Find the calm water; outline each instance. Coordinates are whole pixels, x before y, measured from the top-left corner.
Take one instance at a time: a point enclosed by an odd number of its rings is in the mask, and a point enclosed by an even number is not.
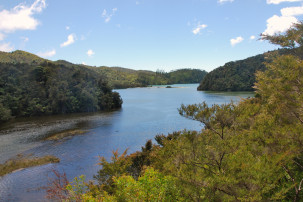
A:
[[[209,104],[218,104],[229,103],[231,100],[238,101],[242,98],[254,95],[251,93],[209,93],[196,91],[197,84],[190,85],[172,85],[179,88],[166,88],[160,87],[127,89],[123,90],[117,90],[121,95],[124,101],[122,109],[114,112],[43,117],[27,119],[22,119],[6,124],[0,128],[0,163],[19,154],[32,154],[36,156],[55,155],[61,159],[60,164],[51,164],[22,170],[5,176],[0,179],[0,201],[46,201],[44,189],[40,188],[47,185],[49,179],[52,175],[53,169],[66,173],[69,179],[71,179],[82,174],[86,175],[88,179],[92,179],[94,174],[101,168],[97,165],[99,155],[109,158],[112,151],[118,149],[122,152],[129,147],[129,153],[139,150],[144,143],[149,139],[153,139],[156,134],[166,134],[174,131],[186,129],[193,130],[201,130],[202,126],[199,122],[187,119],[179,115],[177,110],[181,104],[190,104],[199,103],[205,101]],[[63,131],[69,129],[82,129],[87,131],[85,134],[76,136],[58,141],[44,141],[43,139],[50,134],[57,132]]]

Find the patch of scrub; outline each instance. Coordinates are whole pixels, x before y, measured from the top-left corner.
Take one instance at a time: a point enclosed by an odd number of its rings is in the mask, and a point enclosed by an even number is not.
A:
[[[64,138],[73,136],[77,135],[81,135],[87,133],[87,131],[85,130],[80,130],[76,129],[78,130],[68,130],[57,133],[55,133],[45,139],[46,140],[57,140],[64,139]]]
[[[59,163],[60,161],[60,159],[54,156],[49,155],[42,157],[32,157],[31,155],[27,156],[24,156],[20,154],[16,157],[8,160],[3,164],[0,164],[0,177],[15,171],[17,171],[21,170],[25,168],[43,165],[51,163]]]

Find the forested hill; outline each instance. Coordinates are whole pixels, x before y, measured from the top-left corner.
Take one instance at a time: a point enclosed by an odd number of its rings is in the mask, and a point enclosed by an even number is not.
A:
[[[109,110],[121,107],[122,101],[119,94],[112,91],[104,77],[93,70],[80,65],[66,65],[48,61],[26,52],[20,51],[16,51],[12,53],[0,53],[0,68],[0,123],[8,120],[14,117],[42,115],[49,114],[55,114],[79,112],[94,112],[100,110]]]
[[[227,63],[223,66],[217,68],[212,71],[206,75],[199,85],[198,90],[213,91],[253,91],[253,87],[256,80],[255,73],[258,71],[265,71],[265,66],[264,62],[265,62],[268,54],[277,54],[281,55],[286,54],[291,54],[295,51],[287,49],[280,49],[278,50],[269,52],[255,56],[242,60]]]
[[[151,85],[158,85],[177,84],[200,83],[201,81],[207,73],[206,71],[198,69],[181,69],[169,72],[159,71],[153,72],[151,71],[135,70],[118,67],[103,67],[105,66],[96,68],[96,70],[103,75],[105,75],[109,82],[112,87],[117,89],[122,88],[141,87],[145,87]]]

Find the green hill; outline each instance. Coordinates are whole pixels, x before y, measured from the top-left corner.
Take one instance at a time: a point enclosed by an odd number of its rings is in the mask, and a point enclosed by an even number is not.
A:
[[[201,82],[197,90],[204,91],[253,91],[253,87],[256,80],[255,73],[258,71],[265,71],[265,64],[264,64],[271,55],[276,55],[293,54],[295,50],[283,49],[279,49],[279,50],[267,52],[268,53],[261,54],[242,60],[227,63],[223,66],[217,68],[207,74]]]

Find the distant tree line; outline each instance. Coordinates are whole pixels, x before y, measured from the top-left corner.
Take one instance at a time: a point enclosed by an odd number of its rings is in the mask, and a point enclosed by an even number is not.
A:
[[[207,73],[206,71],[198,69],[181,69],[169,72],[165,72],[162,70],[158,70],[155,72],[150,71],[134,70],[117,67],[97,67],[96,70],[106,77],[109,83],[112,87],[116,89],[136,87],[145,87],[151,85],[156,85],[179,84],[200,83],[201,81]]]

